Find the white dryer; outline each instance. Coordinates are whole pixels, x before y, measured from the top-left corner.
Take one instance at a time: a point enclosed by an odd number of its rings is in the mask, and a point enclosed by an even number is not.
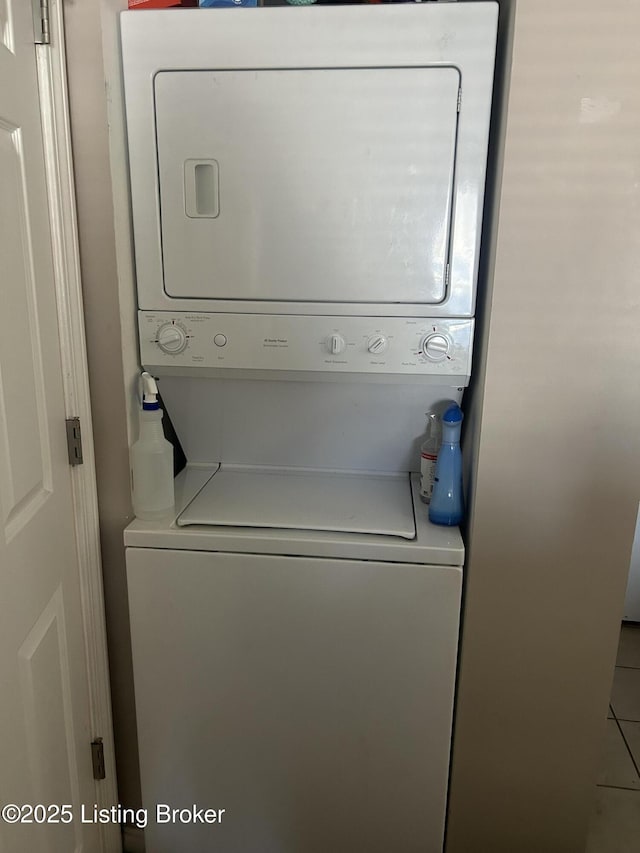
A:
[[[210,375],[212,370],[246,369],[247,351],[240,358],[233,345],[239,336],[252,341],[255,369],[279,369],[279,348],[262,346],[265,337],[307,344],[299,371],[323,352],[322,370],[329,373],[426,374],[439,364],[438,377],[468,376],[467,362],[458,356],[470,349],[478,270],[498,9],[496,1],[336,7],[239,9],[233,13],[198,10],[123,13],[121,27],[142,362],[155,370]],[[343,318],[357,318],[363,322],[343,326]],[[204,342],[217,337],[217,348],[209,349]],[[409,329],[400,319],[420,321]],[[461,318],[452,329],[448,318]]]

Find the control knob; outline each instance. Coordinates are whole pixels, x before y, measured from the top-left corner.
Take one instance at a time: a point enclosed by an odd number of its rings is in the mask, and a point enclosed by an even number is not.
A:
[[[326,340],[326,346],[329,353],[333,355],[337,355],[343,352],[346,347],[346,343],[344,339],[340,334],[334,333],[329,336]]]
[[[177,354],[182,352],[187,346],[187,336],[184,330],[181,326],[171,323],[167,323],[160,327],[157,333],[156,341],[160,349],[167,354]]]
[[[388,349],[388,341],[385,336],[379,334],[369,337],[367,344],[368,352],[374,355],[381,355]]]
[[[448,356],[450,344],[448,339],[445,335],[438,333],[434,333],[424,338],[422,342],[421,348],[424,355],[430,360],[436,362],[444,360]]]

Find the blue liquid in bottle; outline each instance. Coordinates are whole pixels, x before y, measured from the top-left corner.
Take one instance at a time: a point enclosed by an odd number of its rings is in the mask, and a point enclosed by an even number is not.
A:
[[[442,442],[436,464],[433,491],[429,508],[429,520],[436,525],[456,526],[462,521],[464,511],[462,485],[462,458],[460,446],[460,435],[463,418],[463,414],[458,405],[454,404],[448,408],[442,417]]]

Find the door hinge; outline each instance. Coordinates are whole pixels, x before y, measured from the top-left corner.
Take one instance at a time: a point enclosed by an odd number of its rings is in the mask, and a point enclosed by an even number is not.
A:
[[[93,771],[93,778],[96,780],[101,780],[106,778],[103,741],[101,737],[96,737],[91,743],[91,747]]]
[[[458,91],[457,102],[457,112],[459,113],[461,109],[462,91],[460,87]]]
[[[49,0],[32,0],[35,35],[34,40],[35,44],[50,44],[50,30],[49,7]]]
[[[82,443],[80,419],[76,417],[66,419],[66,428],[68,451],[69,464],[73,466],[81,465],[83,461]]]

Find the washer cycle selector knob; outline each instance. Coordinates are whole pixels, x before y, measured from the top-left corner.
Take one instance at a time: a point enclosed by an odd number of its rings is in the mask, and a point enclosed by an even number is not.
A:
[[[157,344],[162,351],[169,354],[177,354],[183,351],[187,345],[187,336],[184,330],[181,326],[171,323],[167,323],[159,328],[156,339]]]
[[[438,333],[434,333],[424,338],[421,347],[422,351],[425,356],[432,361],[441,361],[445,359],[448,354],[450,345],[448,339],[445,335]]]
[[[367,344],[368,352],[374,355],[381,355],[388,349],[388,342],[385,336],[379,334],[369,337]]]
[[[346,347],[346,343],[343,337],[339,334],[333,333],[326,340],[327,351],[333,355],[337,355],[343,352]]]

